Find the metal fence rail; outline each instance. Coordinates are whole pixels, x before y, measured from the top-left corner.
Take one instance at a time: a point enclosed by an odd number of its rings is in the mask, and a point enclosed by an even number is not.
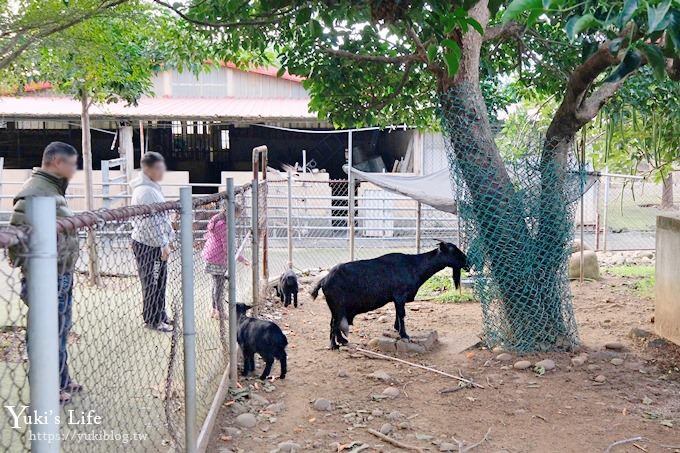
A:
[[[231,351],[229,318],[226,306],[227,294],[233,292],[234,302],[251,298],[254,277],[249,266],[252,259],[251,236],[251,188],[247,185],[235,189],[234,195],[223,192],[214,195],[191,198],[190,188],[182,190],[183,206],[178,201],[89,212],[53,221],[50,230],[65,234],[77,234],[80,244],[73,276],[73,305],[68,317],[59,315],[61,336],[68,351],[68,375],[84,388],[73,392],[71,401],[62,408],[62,421],[59,425],[62,451],[117,451],[121,449],[143,451],[195,450],[197,445],[205,446],[228,379],[227,370]],[[30,333],[40,322],[27,320],[28,309],[21,299],[21,269],[10,266],[6,250],[20,248],[26,257],[40,257],[42,252],[29,247],[29,228],[3,227],[0,231],[0,247],[6,251],[0,263],[0,296],[4,301],[0,316],[0,404],[20,407],[38,403],[29,391],[39,387],[29,385],[27,363],[34,363],[35,347],[27,354],[25,337],[45,339],[45,332]],[[226,207],[231,202],[240,206],[234,228],[224,230],[234,235],[234,255],[241,256],[230,275],[231,283],[222,278],[223,292],[217,296],[213,289],[216,281],[203,258],[206,229],[212,218],[217,216],[227,224]],[[4,410],[0,447],[4,451],[26,451],[35,428],[23,423],[11,424],[11,414]],[[162,332],[144,327],[159,321],[148,308],[154,303],[164,306],[169,322],[175,321],[172,332]],[[158,249],[147,245],[140,238],[151,241],[163,230],[168,234],[172,251],[164,262]],[[94,248],[88,245],[86,237],[94,237]],[[59,338],[47,338],[55,346]],[[54,319],[55,315],[47,312],[47,318]],[[40,281],[29,277],[28,282]]]
[[[597,181],[582,197],[584,205],[584,218],[582,223],[577,209],[576,222],[578,239],[582,225],[585,243],[593,249],[603,251],[620,251],[651,250],[655,249],[655,216],[668,213],[662,206],[662,186],[639,176],[609,175],[605,173]],[[680,202],[680,184],[674,187],[674,206],[667,208],[676,213]]]
[[[315,181],[304,174],[286,179],[268,179],[268,225],[270,265],[273,274],[284,272],[291,260],[296,269],[329,268],[338,263],[356,259],[367,259],[391,252],[415,253],[433,247],[437,238],[460,243],[462,229],[457,215],[443,212],[404,196],[394,194],[367,183],[356,184],[353,197],[350,197],[349,182],[345,180]],[[582,225],[584,240],[592,249],[610,251],[655,249],[655,217],[661,213],[661,186],[636,176],[614,175],[602,175],[580,200],[584,205],[584,217],[582,222],[577,208],[576,223],[576,238],[580,238]],[[680,187],[676,187],[675,197],[680,199]],[[353,226],[349,213],[353,211]]]
[[[436,239],[444,239],[455,242],[459,241],[459,226],[457,216],[443,212],[417,202],[407,197],[390,193],[367,183],[355,184],[354,197],[350,197],[348,180],[321,181],[292,178],[289,180],[268,180],[268,250],[272,275],[284,272],[291,260],[296,269],[329,268],[338,263],[350,260],[353,255],[355,259],[367,259],[391,252],[415,253],[433,246]],[[354,203],[353,228],[350,219],[350,205]],[[350,240],[353,229],[354,239]]]

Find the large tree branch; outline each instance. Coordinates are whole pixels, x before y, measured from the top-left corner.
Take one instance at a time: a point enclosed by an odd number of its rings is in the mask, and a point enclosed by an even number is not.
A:
[[[106,10],[125,3],[128,0],[113,0],[102,2],[97,8],[81,15],[77,15],[69,20],[53,27],[45,29],[30,36],[23,36],[19,33],[8,43],[0,49],[0,70],[4,69],[8,66],[25,51],[34,44],[40,40],[67,29],[92,18],[100,14]],[[16,44],[23,40],[24,42],[19,45]]]
[[[393,92],[386,96],[382,98],[370,103],[369,107],[377,110],[381,110],[399,96],[403,90],[410,77],[410,75],[413,65],[414,61],[410,61],[406,63],[404,70],[403,75],[399,83],[395,88]]]
[[[197,19],[190,16],[180,9],[172,4],[166,2],[162,0],[152,0],[157,4],[169,9],[182,19],[192,24],[206,27],[219,28],[233,28],[243,26],[253,26],[274,24],[280,21],[280,17],[290,12],[296,8],[294,7],[290,7],[249,20],[227,21],[212,21]]]
[[[358,61],[364,61],[388,64],[402,64],[411,62],[420,61],[421,57],[417,54],[408,54],[391,57],[380,55],[364,54],[356,53],[339,49],[333,49],[325,47],[319,47],[320,51],[328,55]]]
[[[579,124],[584,125],[596,117],[597,114],[605,103],[610,99],[623,84],[628,77],[625,77],[615,82],[606,82],[601,85],[587,98],[583,100],[580,106],[574,113],[574,115]]]
[[[498,40],[504,40],[510,38],[521,38],[527,28],[523,25],[515,22],[508,22],[508,23],[487,28],[482,38],[483,42]]]

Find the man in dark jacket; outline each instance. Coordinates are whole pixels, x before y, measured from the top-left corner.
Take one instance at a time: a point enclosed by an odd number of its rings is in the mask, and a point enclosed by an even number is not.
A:
[[[20,225],[25,223],[26,198],[37,196],[55,197],[57,217],[70,217],[74,214],[68,207],[65,196],[68,183],[77,170],[78,154],[73,146],[60,142],[52,142],[44,150],[41,167],[35,169],[14,199],[14,208],[10,223],[14,225]],[[72,302],[73,274],[79,253],[79,244],[77,232],[72,231],[58,235],[57,249],[58,261],[58,308],[60,387],[60,401],[65,403],[71,400],[71,393],[81,391],[82,387],[70,378],[68,368],[68,358],[67,343],[72,321]],[[15,253],[10,256],[14,265],[22,268],[22,297],[26,302],[25,295],[26,280],[33,277],[28,274],[23,257]]]

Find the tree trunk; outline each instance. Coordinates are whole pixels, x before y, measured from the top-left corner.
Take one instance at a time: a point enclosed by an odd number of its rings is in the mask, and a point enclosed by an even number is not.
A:
[[[461,37],[462,60],[456,77],[440,79],[440,106],[444,129],[449,136],[454,178],[459,183],[463,182],[466,195],[459,209],[473,232],[473,243],[468,244],[468,252],[481,278],[477,285],[484,312],[486,341],[491,347],[500,344],[507,348],[519,350],[564,349],[573,346],[573,321],[564,317],[571,312],[564,307],[565,291],[568,299],[568,284],[563,250],[568,250],[564,237],[565,225],[569,225],[569,209],[563,198],[560,184],[546,186],[545,197],[541,202],[550,221],[537,227],[540,212],[533,211],[532,204],[538,204],[538,195],[533,195],[531,184],[539,187],[542,181],[530,174],[510,175],[495,144],[479,82],[479,58],[482,40],[479,34],[472,32]],[[470,15],[483,25],[489,21],[486,1],[482,0],[470,9]],[[553,158],[545,168],[559,168],[558,174],[565,174],[563,165]]]
[[[84,191],[86,210],[90,211],[94,209],[94,202],[92,164],[91,139],[91,134],[89,112],[90,101],[87,93],[84,89],[81,93],[81,119],[82,141],[83,164],[84,178]],[[96,245],[96,231],[91,228],[87,230],[86,241],[88,252],[88,263],[89,279],[91,284],[101,285],[101,278],[98,263],[98,255]]]
[[[674,204],[673,181],[673,173],[669,171],[667,175],[663,178],[662,183],[662,191],[661,210],[670,210],[674,209]]]

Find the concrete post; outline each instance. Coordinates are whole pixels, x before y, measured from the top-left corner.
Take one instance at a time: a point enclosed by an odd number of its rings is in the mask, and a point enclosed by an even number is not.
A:
[[[680,280],[678,276],[678,269],[680,265],[680,218],[660,215],[657,219],[656,226],[656,268],[655,321],[654,325],[656,333],[680,345]]]
[[[58,280],[57,269],[56,209],[54,197],[36,197],[27,199],[26,219],[31,228],[27,269],[27,293],[29,309],[28,314],[27,337],[28,345],[30,397],[31,412],[45,417],[46,423],[31,424],[31,451],[35,453],[60,453],[59,424],[57,418],[60,414],[59,393],[59,347],[57,285]]]
[[[180,192],[181,218],[180,223],[181,274],[182,296],[182,317],[184,352],[185,415],[185,451],[189,453],[196,453],[197,443],[197,404],[196,381],[196,337],[194,295],[193,248],[193,224],[192,191],[191,187],[181,187]]]

